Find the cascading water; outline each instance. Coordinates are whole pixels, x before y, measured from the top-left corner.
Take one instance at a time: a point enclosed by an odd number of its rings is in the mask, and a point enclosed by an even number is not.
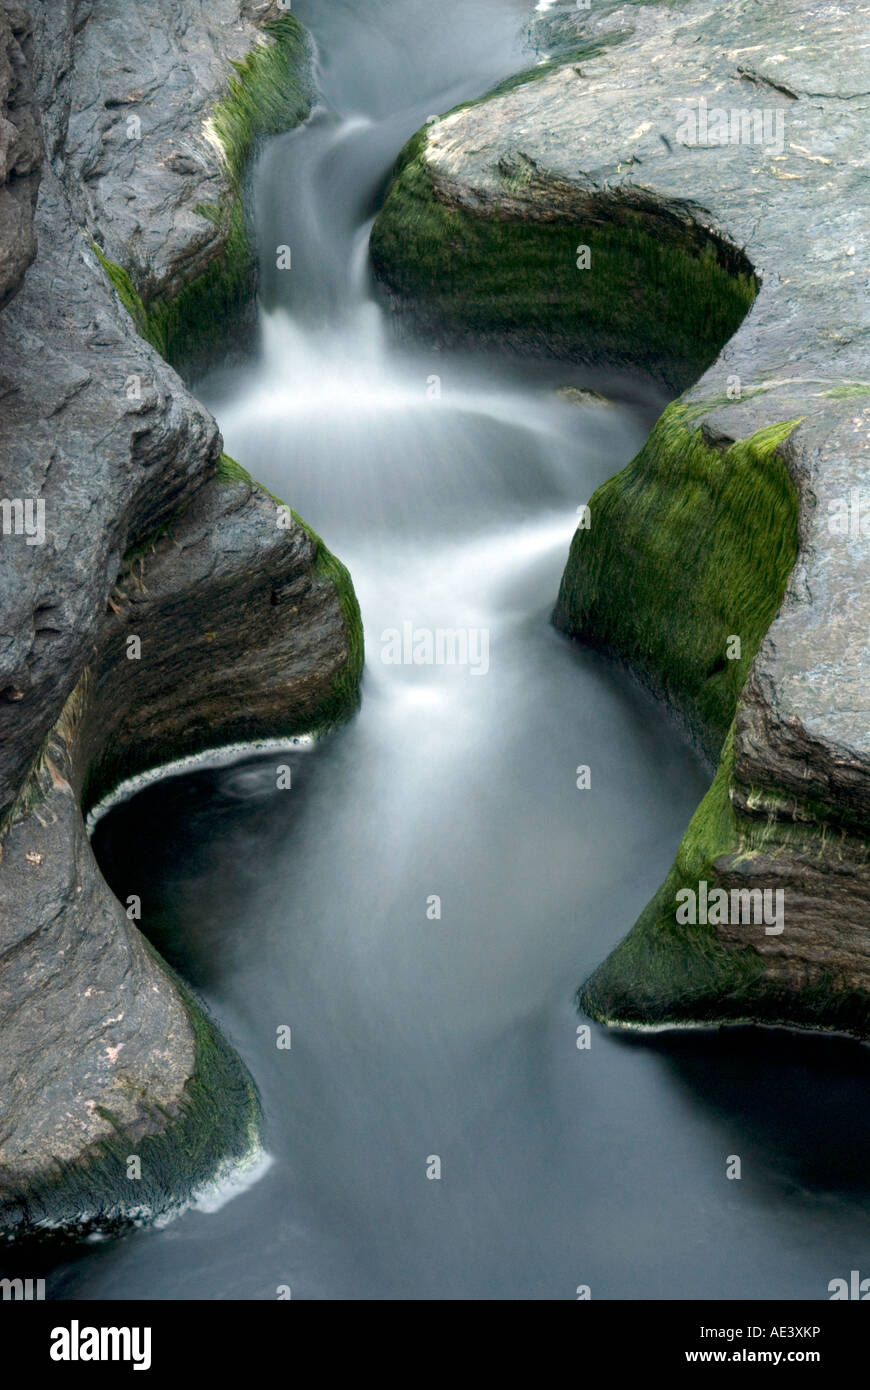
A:
[[[636,382],[585,378],[576,368],[396,343],[368,282],[366,246],[372,216],[398,148],[423,121],[530,62],[520,39],[527,1],[311,0],[294,7],[318,40],[323,103],[305,127],[269,142],[254,171],[254,213],[263,264],[259,348],[252,360],[213,372],[197,388],[221,424],[228,452],[304,517],[351,569],[365,621],[368,660],[362,712],[345,730],[292,754],[293,790],[276,791],[274,756],[158,783],[105,818],[94,841],[110,882],[142,881],[146,923],[160,948],[203,994],[254,1074],[263,1097],[271,1166],[231,1202],[205,1204],[160,1229],[97,1245],[53,1273],[52,1290],[59,1297],[272,1298],[286,1285],[296,1298],[572,1298],[586,1284],[594,1297],[825,1297],[832,1249],[856,1266],[866,1237],[866,1132],[841,1131],[864,1082],[863,1055],[849,1046],[756,1033],[633,1043],[593,1030],[590,1049],[579,1048],[572,992],[630,925],[662,878],[708,777],[663,711],[605,662],[562,639],[547,622],[580,504],[637,449],[662,401]],[[412,658],[441,633],[457,644],[454,664]],[[577,404],[558,389],[571,383],[605,390],[615,404]],[[725,1180],[729,1154],[743,1158],[741,1182]],[[292,1048],[276,1049],[276,1028],[292,1028]],[[590,767],[591,788],[577,787],[579,766]],[[290,269],[278,269],[278,247],[289,248]]]

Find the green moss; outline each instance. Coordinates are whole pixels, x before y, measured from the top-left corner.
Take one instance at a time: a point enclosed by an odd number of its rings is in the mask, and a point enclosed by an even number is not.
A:
[[[269,41],[258,44],[244,60],[233,64],[235,75],[229,79],[227,97],[215,106],[210,123],[212,134],[222,153],[229,187],[225,196],[218,204],[197,207],[197,212],[218,227],[222,250],[204,271],[170,299],[155,297],[144,304],[127,271],[107,259],[97,247],[96,252],[139,331],[170,363],[179,368],[201,361],[211,353],[230,327],[237,325],[249,310],[256,284],[256,262],[250,248],[242,196],[244,176],[252,150],[260,137],[291,128],[308,116],[312,94],[308,75],[309,55],[307,36],[294,16],[285,14],[263,29]]]
[[[870,384],[862,383],[843,383],[835,387],[824,393],[828,397],[836,399],[849,399],[855,397],[870,395]]]
[[[575,533],[557,604],[556,621],[563,630],[624,658],[656,688],[680,706],[711,753],[718,754],[754,655],[777,610],[797,554],[798,498],[777,448],[798,422],[773,425],[723,451],[713,448],[688,421],[698,408],[676,403],[667,408],[634,461],[599,488],[590,501],[591,528]],[[728,659],[729,637],[740,638],[740,659]]]
[[[168,974],[181,995],[195,1037],[195,1066],[174,1114],[143,1091],[139,1096],[142,1118],[157,1131],[135,1140],[111,1110],[99,1111],[115,1132],[95,1145],[85,1161],[72,1164],[60,1162],[38,1182],[17,1192],[6,1189],[0,1208],[0,1239],[16,1239],[19,1234],[28,1240],[60,1239],[95,1231],[115,1233],[144,1218],[181,1208],[198,1188],[212,1181],[218,1172],[250,1155],[260,1137],[261,1107],[254,1081],[232,1047],[221,1035],[188,987],[146,940],[145,946],[163,973]],[[142,1177],[137,1180],[127,1178],[127,1161],[130,1154],[140,1157]]]
[[[590,530],[576,532],[560,591],[555,620],[567,631],[618,655],[683,710],[712,755],[722,751],[715,779],[687,829],[669,875],[632,930],[584,986],[579,999],[592,1017],[629,1026],[756,1019],[791,1024],[817,1023],[859,1029],[864,1004],[853,999],[846,1009],[831,982],[821,977],[789,992],[770,980],[758,951],[722,946],[712,926],[676,923],[676,891],[701,882],[728,888],[752,881],[749,871],[788,849],[798,857],[820,853],[818,826],[778,819],[775,792],[750,793],[761,813],[756,819],[736,814],[732,801],[733,718],[754,655],[778,608],[797,553],[798,498],[778,449],[797,421],[770,426],[722,451],[710,445],[696,425],[708,405],[675,403],[664,412],[638,456],[592,496]],[[742,639],[740,659],[728,660],[726,643],[734,634]]]
[[[615,949],[584,986],[579,996],[581,1005],[590,1016],[603,1021],[645,1025],[701,1019],[726,1007],[724,1002],[729,996],[741,1001],[761,970],[761,958],[754,952],[725,949],[716,939],[713,927],[706,925],[689,926],[676,924],[676,893],[683,887],[695,888],[702,879],[713,885],[718,878],[713,865],[719,856],[735,852],[738,846],[737,825],[729,794],[733,757],[733,736],[729,734],[714,781],[691,821],[669,875],[624,941]]]
[[[589,1016],[615,1025],[643,1026],[750,1021],[834,1030],[870,1037],[870,999],[821,970],[803,983],[777,981],[756,949],[723,946],[713,926],[676,923],[676,895],[680,888],[753,886],[779,861],[799,885],[804,866],[839,862],[854,869],[868,862],[868,846],[855,830],[828,820],[831,808],[770,789],[742,789],[753,814],[738,813],[732,801],[734,762],[733,717],[749,667],[778,607],[797,552],[797,496],[776,449],[797,422],[772,425],[720,452],[692,424],[706,406],[677,404],[667,408],[638,456],[592,496],[590,530],[576,533],[560,592],[556,619],[566,630],[619,655],[686,713],[712,753],[723,747],[714,781],[691,821],[667,878],[631,931],[583,986],[578,999]],[[741,659],[728,662],[724,644],[732,633],[742,637]]]
[[[236,196],[220,214],[223,233],[223,244],[220,257],[212,261],[204,272],[184,287],[171,300],[155,299],[148,305],[148,338],[172,365],[182,369],[207,360],[220,345],[229,327],[238,324],[248,314],[256,286],[256,264],[249,245],[242,202]]]
[[[446,205],[436,194],[425,158],[426,134],[419,131],[400,155],[395,179],[372,234],[371,255],[377,275],[403,306],[426,327],[449,339],[477,337],[582,360],[629,363],[647,368],[677,387],[699,377],[735,330],[755,297],[756,281],[743,255],[699,228],[678,221],[652,202],[646,210],[599,198],[584,221],[522,222]],[[520,163],[500,168],[507,195],[531,174]],[[579,245],[591,248],[591,269],[581,270],[577,265]]]
[[[311,89],[307,73],[309,50],[306,33],[293,15],[285,14],[266,26],[265,32],[273,42],[258,45],[241,61],[232,64],[237,75],[228,81],[228,97],[214,108],[212,124],[224,154],[235,191],[239,191],[246,162],[256,139],[263,135],[284,130],[304,119],[310,107]]]
[[[334,585],[345,622],[348,642],[348,655],[345,665],[335,679],[331,691],[316,717],[315,724],[322,731],[344,720],[359,707],[360,699],[360,684],[364,662],[364,641],[361,614],[349,571],[327,548],[316,534],[294,513],[295,517],[317,544],[317,570],[321,577]]]
[[[753,886],[753,861],[769,865],[784,849],[804,858],[822,858],[825,838],[814,829],[771,819],[756,821],[736,815],[730,796],[733,770],[733,728],[727,737],[715,779],[689,825],[669,875],[631,931],[586,982],[578,995],[578,1004],[595,1020],[627,1027],[749,1022],[844,1032],[870,1039],[870,995],[847,988],[824,968],[804,984],[788,987],[766,974],[763,958],[751,948],[727,948],[717,939],[713,926],[676,923],[676,893],[683,888],[694,889],[704,880],[711,889]],[[867,863],[868,845],[844,834],[836,836],[836,851],[850,864]]]
[[[136,291],[129,274],[124,268],[108,259],[96,243],[92,241],[91,246],[117,293],[122,303],[132,319],[140,335],[148,341],[160,354],[165,355],[165,345],[157,325],[152,323],[144,304]]]
[[[256,482],[238,462],[225,453],[220,458],[217,477],[224,482],[241,483],[265,493],[277,506],[288,509],[294,520],[306,533],[315,545],[315,565],[318,576],[334,586],[345,623],[348,646],[347,659],[322,707],[313,715],[309,732],[322,732],[344,720],[358,708],[360,700],[360,684],[364,661],[364,640],[361,614],[349,571],[327,547],[323,541],[301,517],[281,499]]]
[[[561,48],[554,56],[544,59],[531,68],[523,70],[498,83],[479,99],[460,104],[449,113],[502,96],[524,85],[541,79],[559,68],[591,60],[629,37],[632,30],[611,31],[593,40],[580,44],[570,44]]]
[[[223,481],[243,483],[252,488],[259,487],[248,472],[234,459],[224,452],[220,457],[217,473],[217,478]],[[266,494],[280,505],[284,504],[265,488],[261,488]]]

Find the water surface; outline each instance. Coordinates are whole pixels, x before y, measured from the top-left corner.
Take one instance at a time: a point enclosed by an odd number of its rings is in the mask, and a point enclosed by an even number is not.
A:
[[[351,568],[365,619],[368,661],[361,715],[323,743],[291,752],[292,790],[277,790],[274,755],[163,781],[100,823],[94,844],[112,884],[140,883],[150,935],[202,994],[250,1067],[264,1098],[269,1171],[219,1210],[192,1210],[166,1227],[94,1246],[53,1270],[49,1291],[60,1297],[271,1299],[282,1284],[298,1299],[571,1299],[586,1284],[595,1298],[826,1298],[828,1280],[859,1266],[868,1246],[867,1053],[852,1045],[763,1031],[621,1041],[594,1028],[589,1050],[578,1050],[573,991],[624,933],[662,879],[709,776],[661,708],[601,659],[564,640],[548,623],[579,505],[637,450],[662,402],[645,384],[558,365],[397,343],[369,285],[365,245],[396,152],[421,122],[525,65],[526,0],[309,0],[293,7],[318,40],[322,103],[305,127],[269,142],[256,165],[251,196],[263,268],[258,351],[198,384],[235,458],[303,515]],[[487,666],[385,664],[383,634],[404,626],[486,633]],[[563,385],[593,385],[611,396],[611,406],[577,405],[556,394]],[[726,1180],[729,1155],[742,1157],[742,1180]],[[292,270],[277,269],[277,247],[291,247]],[[275,1047],[280,1025],[292,1028],[292,1049]],[[591,768],[591,789],[577,789],[578,766]]]

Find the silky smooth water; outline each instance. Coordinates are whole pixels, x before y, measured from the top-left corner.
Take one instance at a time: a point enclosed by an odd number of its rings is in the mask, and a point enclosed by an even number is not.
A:
[[[229,1201],[203,1203],[166,1226],[89,1247],[52,1270],[48,1290],[57,1297],[272,1299],[287,1284],[294,1298],[571,1298],[586,1284],[595,1298],[827,1297],[828,1280],[867,1264],[869,1141],[866,1051],[850,1044],[756,1029],[623,1040],[594,1028],[590,1050],[578,1050],[574,989],[625,933],[664,875],[709,776],[661,708],[603,660],[565,640],[548,623],[579,505],[638,448],[662,402],[643,384],[563,366],[398,343],[368,281],[366,247],[372,219],[400,145],[425,120],[525,65],[525,0],[301,0],[294,8],[318,41],[322,104],[303,128],[268,142],[254,170],[253,207],[263,266],[258,351],[197,385],[224,430],[227,450],[306,518],[351,569],[366,624],[367,665],[361,714],[322,743],[160,782],[111,813],[97,827],[94,848],[121,897],[135,880],[151,938],[202,994],[249,1066],[263,1095],[269,1167]],[[411,628],[470,630],[489,645],[476,667],[385,663],[384,633]],[[611,406],[577,405],[556,394],[567,383],[605,389]],[[276,762],[292,764],[292,790],[276,790]],[[276,1048],[278,1026],[292,1027],[292,1049]],[[275,267],[280,245],[291,247],[292,270]],[[743,1161],[740,1181],[725,1177],[730,1155]],[[577,789],[579,765],[591,767],[591,789]]]

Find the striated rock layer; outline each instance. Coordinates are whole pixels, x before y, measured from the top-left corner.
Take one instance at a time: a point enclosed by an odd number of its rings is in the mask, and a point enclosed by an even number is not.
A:
[[[359,616],[348,575],[314,535],[222,454],[218,427],[153,344],[180,362],[249,299],[254,277],[239,196],[245,159],[257,134],[304,115],[309,87],[307,43],[297,23],[272,4],[217,0],[202,8],[165,0],[63,0],[24,7],[0,2],[0,96],[6,113],[0,131],[8,178],[0,195],[0,299],[13,293],[34,250],[28,219],[38,150],[24,62],[33,42],[32,86],[40,109],[45,158],[35,216],[39,254],[0,317],[0,494],[5,499],[0,556],[0,1229],[13,1232],[48,1225],[96,1225],[165,1209],[257,1142],[258,1097],[243,1064],[137,930],[98,872],[85,832],[81,810],[124,777],[178,756],[248,738],[289,735],[326,726],[354,708],[362,658]],[[141,1180],[126,1175],[131,1153],[141,1158]]]
[[[0,308],[17,291],[37,248],[32,224],[43,152],[38,117],[33,105],[29,60],[31,51],[31,28],[29,14],[20,4],[6,4],[0,11]]]
[[[617,655],[675,705],[719,771],[689,828],[669,877],[634,929],[583,988],[582,1003],[596,1019],[629,1026],[751,1019],[870,1033],[870,878],[865,841],[870,819],[870,708],[867,696],[867,635],[870,628],[870,393],[866,134],[870,112],[870,6],[790,1],[656,4],[557,5],[539,24],[542,62],[481,99],[430,124],[407,148],[372,240],[374,266],[400,315],[437,338],[490,336],[582,361],[633,364],[679,392],[636,459],[590,499],[591,527],[577,531],[561,587],[555,619],[565,632]],[[726,890],[725,920],[686,920],[684,889],[701,898],[701,884]],[[783,904],[782,928],[739,892],[757,888]]]

